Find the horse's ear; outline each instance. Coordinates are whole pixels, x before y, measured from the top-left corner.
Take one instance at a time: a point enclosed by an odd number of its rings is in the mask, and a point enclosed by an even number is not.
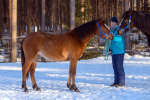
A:
[[[98,19],[99,24],[103,22],[103,19]]]
[[[129,8],[130,13],[132,10],[132,8]]]
[[[129,10],[129,16],[132,12],[132,9],[130,7]]]
[[[103,23],[105,23],[105,19],[103,17]]]

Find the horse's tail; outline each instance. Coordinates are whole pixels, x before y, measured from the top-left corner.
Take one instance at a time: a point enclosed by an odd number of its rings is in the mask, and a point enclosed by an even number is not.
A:
[[[23,66],[25,62],[25,56],[22,45],[24,40],[24,38],[21,43],[21,57],[22,69],[23,67]],[[26,75],[27,80],[29,77],[29,70]]]
[[[150,35],[149,34],[145,34],[147,38],[147,43],[150,48]]]

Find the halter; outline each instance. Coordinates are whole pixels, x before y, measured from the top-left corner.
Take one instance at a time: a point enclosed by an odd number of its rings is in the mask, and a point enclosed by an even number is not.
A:
[[[131,14],[130,16],[129,23],[128,24],[124,29],[118,28],[120,30],[125,34],[127,34],[123,31],[125,31],[125,29],[129,28],[130,31],[130,28],[131,18]],[[122,21],[121,22],[119,26],[121,25]],[[122,20],[123,20],[123,19],[122,18]]]
[[[110,32],[107,34],[104,33],[101,29],[98,23],[98,20],[97,23],[99,30],[99,35],[101,38],[101,33],[104,34],[105,38],[105,40],[107,36],[113,32]],[[106,27],[107,27],[107,26],[106,25]]]

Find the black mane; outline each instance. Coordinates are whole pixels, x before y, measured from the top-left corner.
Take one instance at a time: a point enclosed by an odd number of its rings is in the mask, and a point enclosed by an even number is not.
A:
[[[97,26],[96,26],[97,24],[96,23],[97,20],[94,20],[84,24],[83,24],[75,28],[74,30],[75,30],[75,34],[78,34],[80,39],[83,39],[85,38],[91,34],[96,31]],[[99,20],[99,19],[98,19]]]

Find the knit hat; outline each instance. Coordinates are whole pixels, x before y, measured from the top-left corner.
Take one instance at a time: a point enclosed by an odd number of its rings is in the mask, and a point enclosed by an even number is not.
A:
[[[118,18],[115,16],[114,16],[110,19],[110,23],[112,21],[118,23]]]

